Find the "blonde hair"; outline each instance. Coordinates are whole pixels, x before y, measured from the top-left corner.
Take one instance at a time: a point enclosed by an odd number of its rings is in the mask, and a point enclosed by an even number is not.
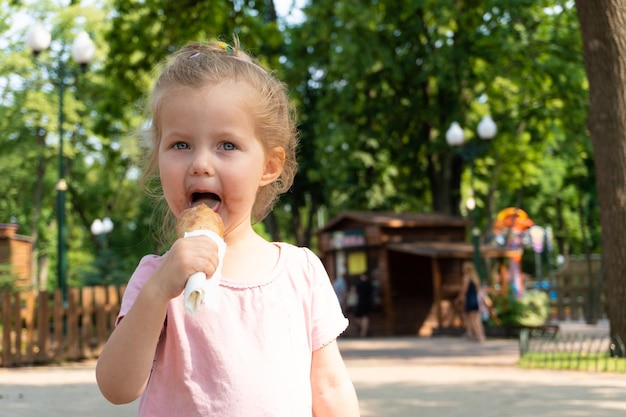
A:
[[[275,181],[259,189],[252,211],[253,222],[261,221],[271,210],[281,194],[287,191],[292,185],[297,168],[296,153],[298,139],[295,124],[295,111],[289,101],[286,86],[271,74],[265,70],[247,54],[240,49],[238,39],[235,38],[232,46],[220,41],[209,43],[191,42],[176,52],[167,60],[160,65],[160,73],[149,98],[147,112],[152,121],[151,126],[140,131],[138,135],[147,140],[149,147],[145,155],[144,170],[141,181],[147,193],[157,199],[165,217],[162,234],[171,233],[174,217],[167,207],[160,184],[158,168],[158,150],[161,137],[161,110],[163,103],[171,94],[184,89],[197,89],[217,85],[226,81],[245,82],[256,94],[258,99],[248,104],[256,122],[256,133],[266,152],[277,147],[283,148],[285,152],[284,166],[280,175]]]
[[[467,274],[474,283],[475,285],[480,286],[480,278],[478,274],[474,263],[470,261],[464,261],[462,265],[462,271],[464,275]]]

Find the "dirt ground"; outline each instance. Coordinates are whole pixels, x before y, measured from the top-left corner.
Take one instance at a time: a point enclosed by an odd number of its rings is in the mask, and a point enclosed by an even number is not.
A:
[[[359,339],[355,338],[340,339],[339,344],[358,393],[362,417],[466,417],[535,417],[539,416],[560,417],[582,416],[621,417],[626,414],[626,379],[623,374],[565,371],[526,370],[515,367],[519,357],[517,340],[491,340],[480,344],[453,337],[412,338]],[[94,362],[32,368],[0,369],[0,415],[18,417],[109,417],[136,416],[137,403],[115,407],[102,398],[95,383]],[[571,327],[563,326],[563,331],[602,333],[608,331],[604,325],[590,327],[574,323]]]

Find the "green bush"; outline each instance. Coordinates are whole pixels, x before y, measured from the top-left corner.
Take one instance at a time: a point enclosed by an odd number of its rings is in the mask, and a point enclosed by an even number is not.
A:
[[[493,298],[494,307],[500,322],[496,322],[492,317],[487,324],[493,327],[503,326],[504,327],[531,327],[543,325],[547,320],[549,316],[549,298],[547,294],[539,290],[528,290],[522,298],[518,298],[511,292],[505,296],[497,295]]]
[[[543,325],[547,320],[549,316],[549,297],[545,292],[538,290],[528,290],[519,301],[522,306],[519,313],[518,321],[519,325],[531,327]]]

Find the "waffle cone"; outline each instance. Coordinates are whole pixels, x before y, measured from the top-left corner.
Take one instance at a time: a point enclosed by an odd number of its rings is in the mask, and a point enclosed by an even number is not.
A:
[[[220,216],[205,204],[201,204],[184,210],[178,219],[176,226],[176,232],[178,237],[184,237],[185,233],[200,230],[208,230],[217,234],[218,236],[223,237],[224,233],[224,226]]]

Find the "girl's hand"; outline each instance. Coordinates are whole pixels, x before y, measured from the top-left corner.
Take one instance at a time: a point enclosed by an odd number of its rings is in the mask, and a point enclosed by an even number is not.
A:
[[[163,295],[163,303],[180,295],[183,291],[188,278],[193,274],[197,272],[204,272],[207,277],[211,277],[214,273],[218,265],[219,260],[218,253],[218,245],[206,236],[193,236],[195,237],[182,238],[178,239],[172,246],[170,250],[165,256],[163,261],[146,284],[147,285],[155,285],[157,292]]]

